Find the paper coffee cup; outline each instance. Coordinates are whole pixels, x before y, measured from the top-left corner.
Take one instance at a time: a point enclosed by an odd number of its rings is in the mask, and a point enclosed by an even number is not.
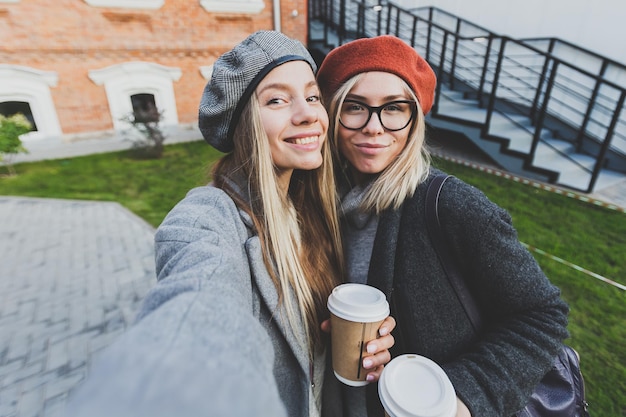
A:
[[[373,287],[362,284],[351,283],[340,285],[334,288],[328,299],[328,305],[331,315],[331,338],[333,367],[336,377],[342,382],[351,386],[362,386],[367,384],[366,377],[367,371],[362,366],[363,357],[369,356],[366,350],[366,343],[377,338],[380,325],[389,314],[389,306],[384,293]]]
[[[388,417],[455,417],[457,409],[456,395],[452,384],[442,368],[433,361],[425,357],[413,354],[405,354],[392,359],[384,368],[378,384],[379,397]]]

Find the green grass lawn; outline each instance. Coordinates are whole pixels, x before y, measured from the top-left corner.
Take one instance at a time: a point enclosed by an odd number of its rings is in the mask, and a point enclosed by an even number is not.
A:
[[[220,154],[201,141],[188,143],[167,146],[163,158],[158,160],[133,159],[128,152],[121,152],[58,160],[19,164],[15,166],[18,176],[0,178],[0,195],[7,195],[117,201],[156,227],[170,209],[193,187],[208,182],[208,169]],[[611,210],[537,188],[512,181],[444,160],[435,160],[435,165],[484,191],[493,200],[511,213],[521,241],[607,278],[626,284],[626,214]],[[620,417],[626,414],[626,292],[535,252],[536,258],[552,281],[562,289],[564,299],[570,304],[570,326],[571,338],[566,342],[579,351],[586,382],[592,417]]]
[[[183,198],[191,187],[208,182],[210,166],[221,154],[202,141],[179,145],[167,146],[162,159],[135,159],[129,151],[92,155],[84,157],[27,163],[16,165],[18,176],[0,178],[0,195],[13,195],[111,201],[116,201],[128,208],[154,226],[158,225],[176,202]]]

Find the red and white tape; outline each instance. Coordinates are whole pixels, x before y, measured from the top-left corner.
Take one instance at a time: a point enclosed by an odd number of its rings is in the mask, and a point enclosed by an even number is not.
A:
[[[522,242],[525,247],[532,252],[535,252],[542,255],[547,257],[550,259],[563,264],[587,275],[626,291],[626,286],[608,278],[602,276],[594,272],[588,270],[563,259],[556,256],[548,253],[540,249],[527,244]]]

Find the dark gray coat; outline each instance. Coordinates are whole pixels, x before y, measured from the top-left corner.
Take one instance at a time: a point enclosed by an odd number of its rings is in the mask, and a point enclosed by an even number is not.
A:
[[[476,337],[464,311],[446,277],[428,236],[424,211],[426,189],[430,179],[419,186],[414,196],[406,201],[399,211],[387,211],[380,217],[370,265],[368,283],[391,295],[390,303],[399,328],[394,332],[398,342],[392,354],[415,353],[431,358],[441,365],[451,380],[458,395],[476,417],[496,417],[509,416],[522,408],[536,384],[549,369],[563,339],[567,337],[567,305],[560,297],[560,290],[550,283],[531,254],[519,241],[509,213],[491,202],[481,191],[453,177],[445,183],[439,198],[439,213],[446,240],[479,306],[486,325],[480,336]],[[431,177],[439,171],[433,170]]]

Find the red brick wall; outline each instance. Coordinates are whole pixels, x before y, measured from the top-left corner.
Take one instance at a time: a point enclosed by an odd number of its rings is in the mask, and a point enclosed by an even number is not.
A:
[[[81,0],[23,0],[18,3],[0,4],[0,63],[26,66],[45,71],[55,71],[58,75],[58,86],[50,88],[63,134],[108,130],[113,127],[104,87],[95,84],[87,77],[90,71],[129,61],[145,61],[182,69],[182,77],[174,84],[179,123],[196,123],[200,95],[206,82],[199,72],[199,66],[211,65],[218,56],[251,33],[260,29],[272,29],[274,25],[272,0],[265,0],[265,7],[260,14],[213,14],[202,9],[199,0],[167,0],[159,10],[144,10],[91,7]],[[281,1],[282,13],[281,24],[283,33],[306,42],[306,0]],[[292,10],[297,10],[297,16],[292,16]]]
[[[308,2],[304,0],[281,0],[281,10],[282,14],[281,23],[281,31],[291,37],[299,40],[306,45],[307,43],[307,29],[308,21],[307,6]],[[295,16],[291,13],[295,11],[296,12]]]

